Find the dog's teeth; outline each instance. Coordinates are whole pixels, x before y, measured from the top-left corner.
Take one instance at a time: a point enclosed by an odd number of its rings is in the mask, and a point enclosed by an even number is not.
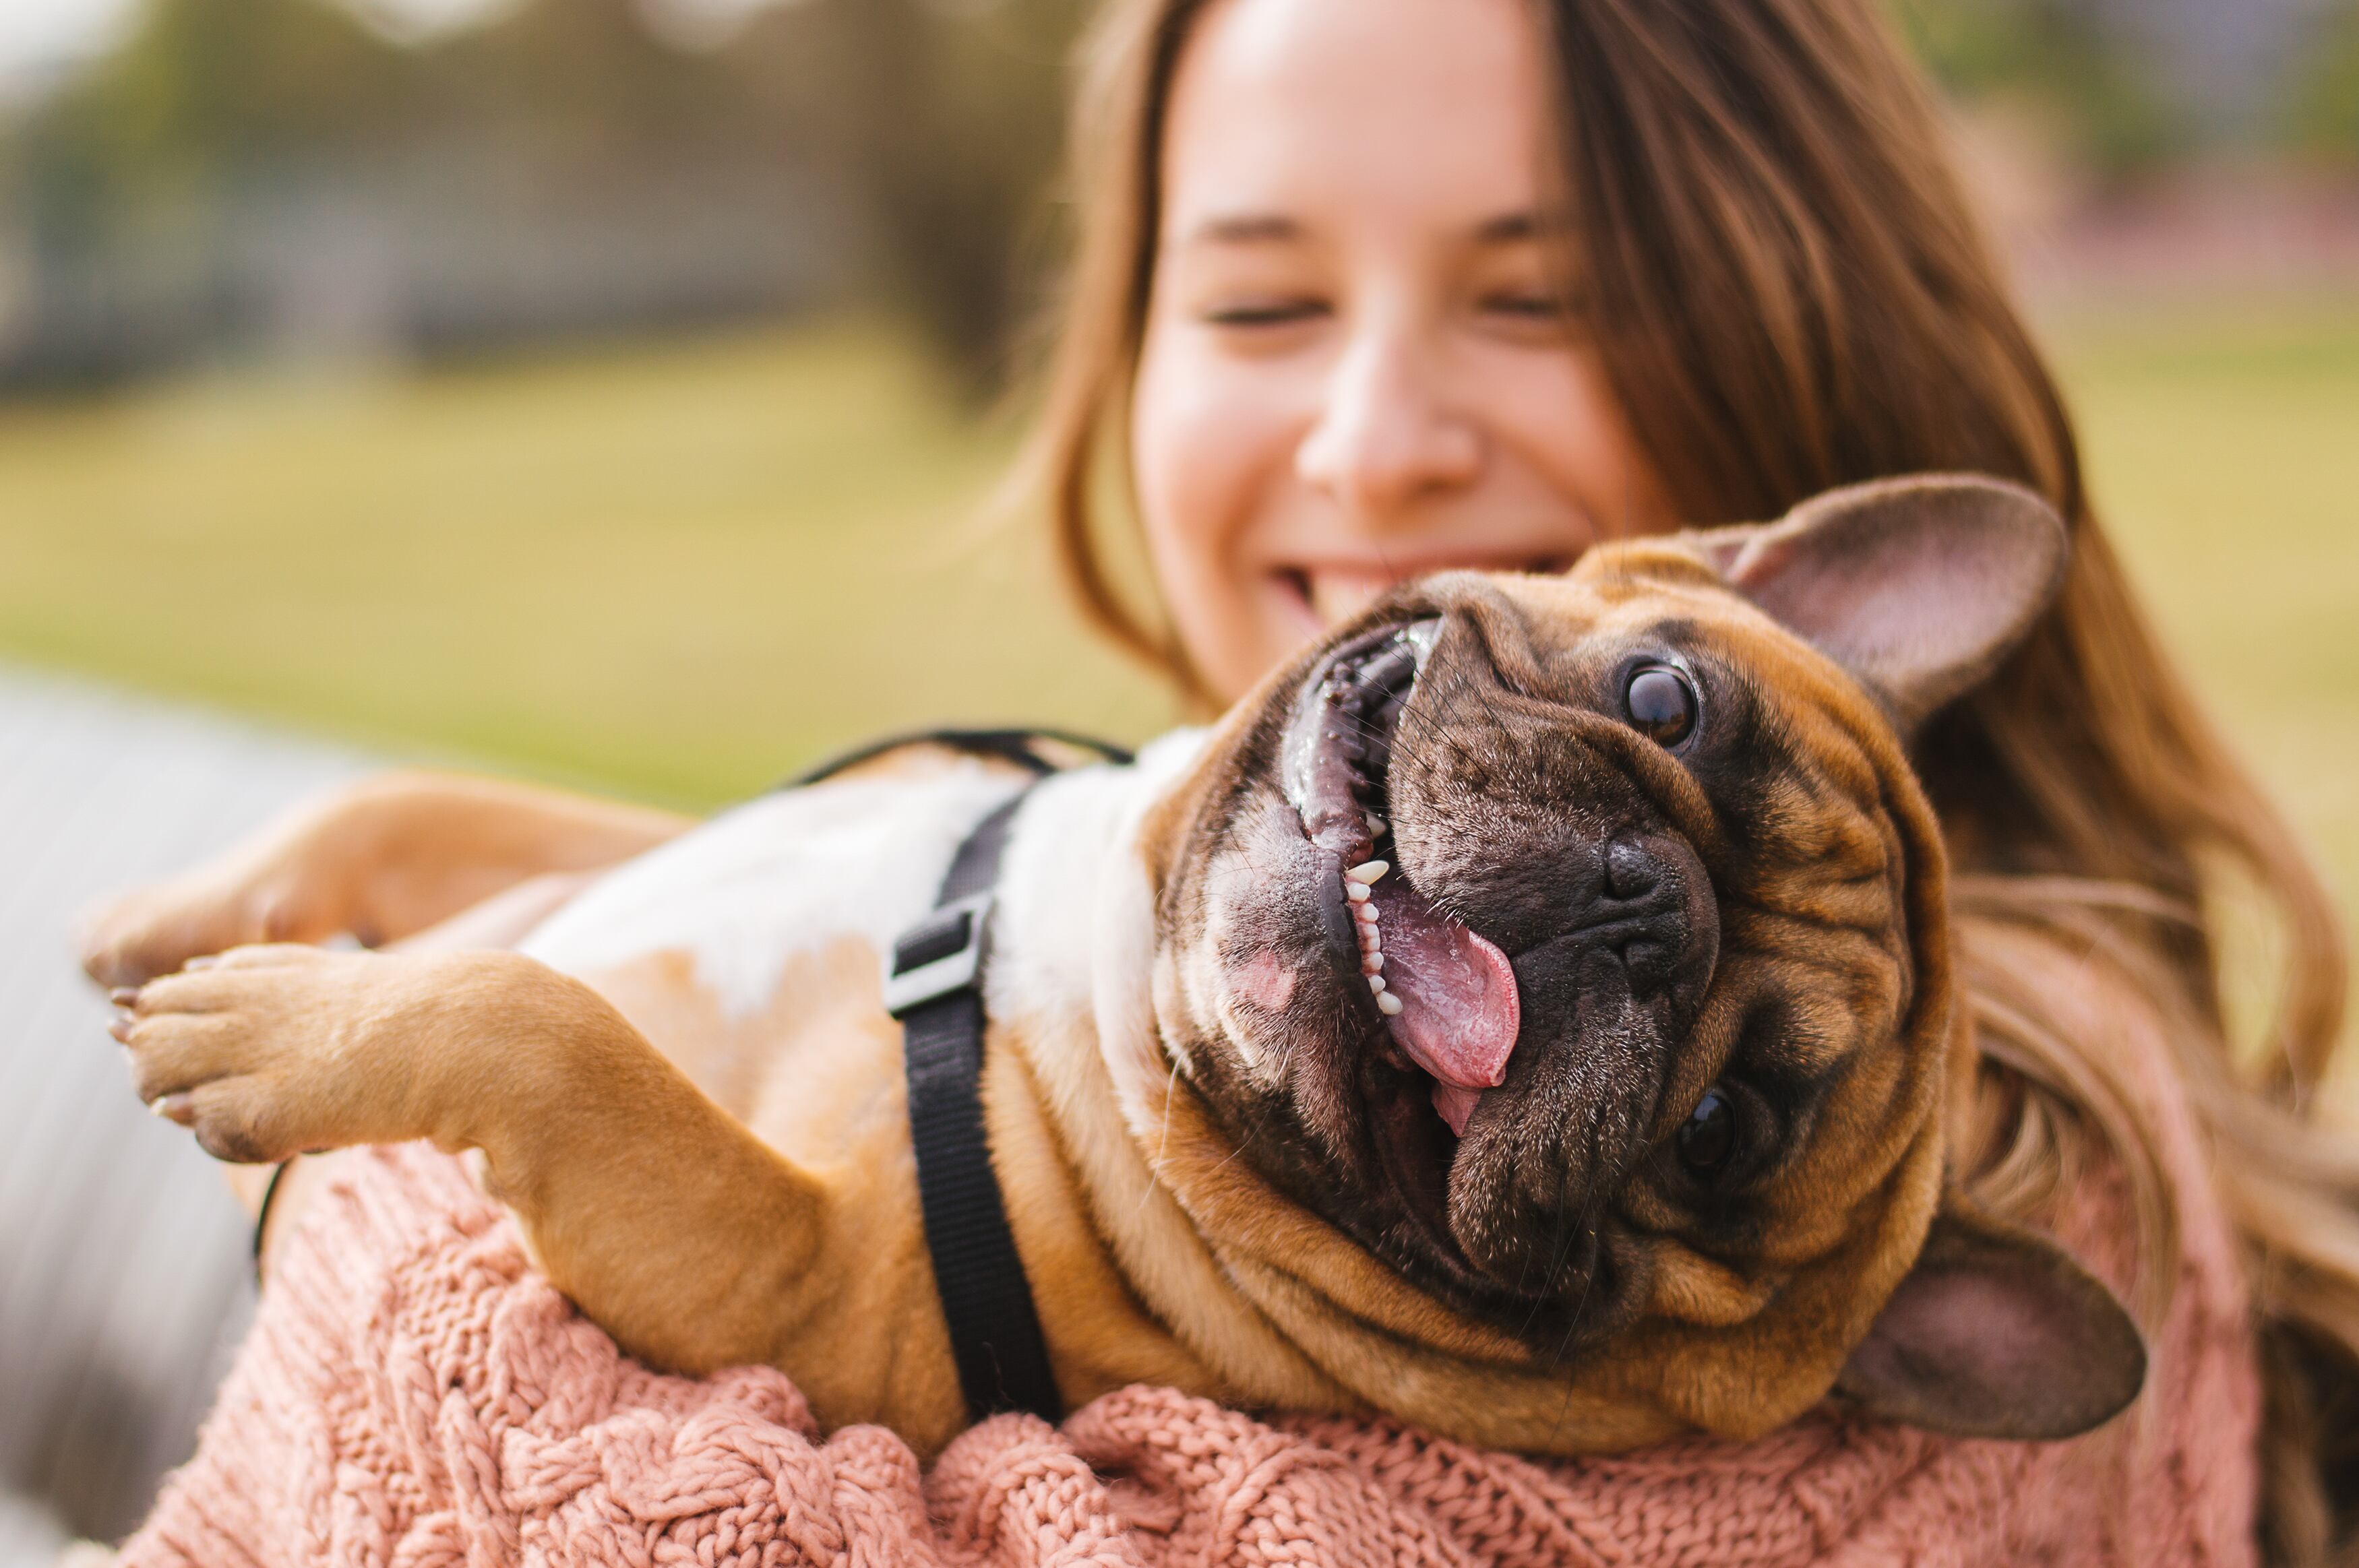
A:
[[[1379,1011],[1386,1016],[1397,1016],[1402,1011],[1402,1004],[1398,998],[1388,991],[1375,995],[1375,1001]]]
[[[1377,923],[1378,916],[1373,904],[1364,901],[1355,901],[1353,905],[1355,916],[1364,923],[1373,925]]]
[[[1373,813],[1364,813],[1364,819],[1372,836],[1380,838],[1387,831],[1388,826],[1382,817]]]
[[[1386,994],[1386,983],[1380,974],[1370,974],[1366,977],[1371,992],[1380,997]]]
[[[1381,950],[1371,948],[1364,956],[1364,962],[1372,973],[1381,972],[1385,963],[1385,957]]]
[[[1372,860],[1350,870],[1344,874],[1353,882],[1364,885],[1373,885],[1390,871],[1389,862],[1379,860]]]
[[[1347,898],[1356,903],[1364,903],[1371,896],[1369,888],[1364,881],[1347,881],[1344,885],[1344,892]]]

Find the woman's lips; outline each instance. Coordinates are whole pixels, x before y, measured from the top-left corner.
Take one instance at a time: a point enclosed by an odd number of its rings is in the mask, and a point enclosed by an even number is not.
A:
[[[1329,567],[1303,569],[1300,574],[1304,594],[1312,611],[1323,627],[1332,628],[1356,616],[1396,586],[1417,574],[1375,569]]]
[[[1437,572],[1458,569],[1546,573],[1563,570],[1569,563],[1558,556],[1511,555],[1430,558],[1409,563],[1299,563],[1278,569],[1273,575],[1320,632],[1331,630],[1355,617],[1397,586]]]

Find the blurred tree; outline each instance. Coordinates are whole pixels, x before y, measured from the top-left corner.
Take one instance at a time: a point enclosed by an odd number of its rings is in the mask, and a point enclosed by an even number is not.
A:
[[[2342,0],[2321,8],[2312,22],[2312,32],[2304,48],[2294,51],[2285,103],[2285,128],[2296,146],[2347,163],[2359,160],[2359,0]]]
[[[201,187],[235,163],[354,146],[391,132],[412,99],[412,63],[371,34],[347,13],[306,0],[153,0],[125,47],[99,62],[89,74],[26,116],[14,139],[12,162],[43,237],[60,244],[98,239],[111,224],[159,200],[201,199]]]
[[[962,372],[970,392],[989,392],[1006,374],[1009,341],[1032,282],[1025,239],[1038,218],[1062,140],[1063,66],[1085,4],[1082,0],[806,0],[761,15],[736,49],[754,70],[791,87],[800,124],[830,143],[872,208],[894,290]]]
[[[426,91],[409,131],[456,130],[489,147],[522,141],[585,157],[637,161],[692,158],[735,147],[757,157],[763,150],[745,85],[720,58],[668,45],[650,28],[636,0],[525,0],[489,23],[445,40],[419,57]]]
[[[2027,102],[2062,130],[2071,154],[2101,178],[2134,174],[2183,151],[2196,135],[2195,124],[2160,81],[2155,61],[2110,11],[2086,0],[1886,0],[1903,33],[1943,87],[1966,103],[2008,96]]]

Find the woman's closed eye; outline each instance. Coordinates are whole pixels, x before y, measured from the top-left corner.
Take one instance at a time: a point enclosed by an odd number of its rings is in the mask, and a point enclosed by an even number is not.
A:
[[[1330,316],[1332,308],[1326,300],[1312,296],[1268,296],[1218,301],[1202,308],[1199,318],[1209,326],[1246,330],[1261,330],[1300,324]]]
[[[1564,314],[1567,308],[1562,297],[1552,291],[1538,289],[1503,289],[1487,294],[1479,302],[1479,308],[1488,312],[1535,317],[1555,317]]]
[[[1572,332],[1578,325],[1578,302],[1558,290],[1535,287],[1509,287],[1486,292],[1477,297],[1473,306],[1478,319],[1488,325],[1524,337],[1538,337],[1556,341]]]

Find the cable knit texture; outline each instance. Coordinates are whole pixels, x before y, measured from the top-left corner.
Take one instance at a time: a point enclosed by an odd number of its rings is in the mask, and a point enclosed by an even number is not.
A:
[[[199,1447],[122,1557],[125,1568],[303,1563],[406,1568],[501,1564],[1096,1564],[1166,1568],[1201,1564],[2249,1564],[2257,1392],[2232,1249],[2180,1109],[2164,1123],[2183,1200],[2180,1285],[2139,1409],[2099,1433],[2059,1445],[1950,1441],[1864,1422],[1818,1417],[1750,1445],[1692,1440],[1617,1458],[1545,1462],[1474,1449],[1385,1422],[1236,1413],[1166,1389],[1133,1388],[1102,1398],[1054,1429],[1030,1417],[1002,1416],[961,1436],[928,1475],[890,1433],[861,1426],[821,1436],[789,1379],[762,1368],[690,1381],[635,1365],[528,1267],[514,1227],[453,1161],[419,1147],[377,1152],[325,1194],[286,1245],[259,1317]],[[2118,1204],[2078,1203],[2067,1242],[2120,1275]]]

